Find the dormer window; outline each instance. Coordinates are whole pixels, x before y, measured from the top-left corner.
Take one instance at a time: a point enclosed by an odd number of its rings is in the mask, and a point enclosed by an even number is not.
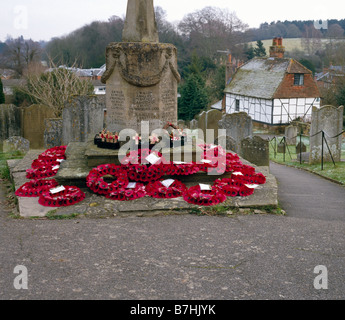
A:
[[[294,85],[297,86],[303,86],[304,84],[304,74],[294,74]]]

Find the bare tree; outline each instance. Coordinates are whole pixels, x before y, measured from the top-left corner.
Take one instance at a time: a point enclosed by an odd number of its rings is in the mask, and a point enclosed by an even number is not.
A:
[[[182,20],[179,25],[179,30],[188,41],[192,51],[194,50],[201,56],[213,58],[219,48],[223,48],[230,49],[242,40],[242,32],[246,30],[248,26],[241,21],[237,16],[235,12],[231,12],[226,9],[222,9],[214,7],[207,7],[203,9],[187,15]]]
[[[73,68],[58,67],[51,62],[51,68],[42,74],[30,74],[27,78],[27,85],[24,87],[18,88],[21,92],[31,97],[31,99],[37,103],[45,105],[52,108],[56,117],[62,117],[62,111],[66,102],[73,96],[80,95],[88,95],[93,94],[94,88],[91,81],[81,79],[73,72]]]
[[[6,47],[3,54],[3,63],[8,67],[13,69],[17,72],[19,76],[22,76],[31,63],[40,61],[40,56],[42,52],[41,49],[40,44],[30,39],[26,41],[22,36],[16,39],[8,38],[6,41],[7,46]]]

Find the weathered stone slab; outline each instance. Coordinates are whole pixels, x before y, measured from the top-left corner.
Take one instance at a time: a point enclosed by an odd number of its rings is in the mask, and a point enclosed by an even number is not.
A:
[[[0,105],[0,145],[1,147],[3,142],[3,141],[13,136],[20,136],[22,135],[21,128],[21,109],[11,104],[4,104]]]
[[[83,142],[87,141],[90,134],[95,135],[103,129],[104,123],[104,111],[106,108],[104,96],[79,96],[74,98],[66,104],[63,113],[62,136],[62,141],[63,145],[67,145],[71,142]]]
[[[296,145],[296,141],[298,133],[298,127],[291,125],[285,128],[285,133],[286,141],[288,145]]]
[[[5,153],[9,153],[17,151],[24,154],[28,152],[30,149],[30,141],[19,136],[13,136],[15,137],[11,137],[3,142],[3,152]]]
[[[245,159],[254,164],[258,166],[269,166],[269,141],[265,140],[258,136],[254,136],[253,138],[247,138],[243,140],[242,139],[241,148],[241,156]]]
[[[213,130],[214,134],[213,140],[212,143],[218,138],[219,122],[222,118],[223,114],[221,111],[217,110],[211,110],[206,113],[206,126],[207,130]],[[207,140],[206,136],[205,137]]]
[[[190,129],[193,130],[198,129],[198,120],[194,119],[190,121]]]
[[[62,138],[62,134],[63,120],[58,118],[56,119],[45,119],[44,143],[44,148],[47,149],[63,145]]]
[[[225,114],[219,122],[219,129],[226,129],[226,136],[231,138],[235,141],[234,152],[241,154],[241,141],[249,137],[252,137],[253,127],[252,119],[248,114],[244,112],[239,112],[241,113]]]
[[[44,148],[44,139],[45,123],[45,119],[54,118],[54,110],[48,106],[40,105],[32,105],[27,108],[23,108],[23,116],[22,120],[23,132],[23,137],[30,141],[30,149],[40,149]]]
[[[320,163],[322,156],[322,144],[324,151],[324,161],[328,162],[332,161],[331,155],[329,153],[328,148],[325,142],[322,142],[322,134],[318,132],[323,130],[325,133],[325,137],[335,162],[339,162],[341,159],[341,152],[342,136],[334,137],[342,132],[343,126],[343,106],[337,108],[333,106],[325,106],[318,109],[317,107],[313,107],[312,114],[312,120],[310,134],[310,157],[309,162],[312,164]]]

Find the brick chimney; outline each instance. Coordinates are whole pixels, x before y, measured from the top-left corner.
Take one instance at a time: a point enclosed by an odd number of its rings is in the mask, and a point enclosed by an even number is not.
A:
[[[284,58],[285,51],[285,47],[283,45],[283,40],[281,37],[277,37],[273,39],[272,47],[271,45],[270,50],[270,57],[275,58]]]

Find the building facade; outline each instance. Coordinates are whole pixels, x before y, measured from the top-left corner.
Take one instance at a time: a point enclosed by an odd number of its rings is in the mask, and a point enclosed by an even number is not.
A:
[[[238,68],[231,81],[225,90],[225,103],[226,113],[246,112],[255,121],[272,125],[287,124],[298,118],[302,118],[308,121],[311,116],[313,106],[320,107],[320,93],[311,71],[295,60],[288,58],[284,58],[284,49],[281,38],[275,38],[270,49],[270,56],[267,58],[254,58]]]

